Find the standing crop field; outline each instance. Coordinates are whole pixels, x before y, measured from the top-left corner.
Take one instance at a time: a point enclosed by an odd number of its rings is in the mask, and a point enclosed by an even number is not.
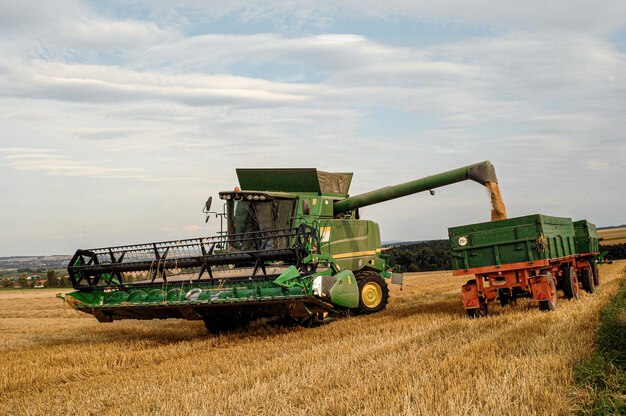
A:
[[[450,271],[407,275],[403,292],[394,287],[389,308],[382,313],[340,320],[331,324],[311,329],[256,324],[248,330],[219,336],[207,335],[202,322],[172,321],[124,321],[101,325],[92,317],[67,310],[51,291],[0,291],[0,414],[198,414],[246,414],[343,415],[379,414],[388,415],[571,414],[587,395],[575,385],[572,366],[591,353],[600,310],[615,292],[626,268],[626,260],[601,266],[603,282],[594,295],[583,293],[579,302],[559,299],[556,312],[542,314],[532,303],[520,301],[515,308],[494,307],[489,318],[468,320],[461,305],[460,287],[468,277],[452,277]]]

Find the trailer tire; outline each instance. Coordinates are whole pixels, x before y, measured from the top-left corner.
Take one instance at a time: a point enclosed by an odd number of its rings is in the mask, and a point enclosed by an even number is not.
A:
[[[389,290],[386,282],[378,273],[371,271],[360,272],[355,276],[357,280],[359,288],[359,308],[357,309],[357,313],[368,314],[378,312],[386,308],[389,297]]]
[[[589,293],[594,293],[595,289],[593,274],[590,267],[585,267],[580,270],[579,275],[580,281],[584,290]]]
[[[504,290],[500,289],[499,291],[498,289],[498,299],[502,307],[511,306],[515,305],[516,303],[516,298],[513,297],[510,291],[511,290],[506,290],[510,293],[506,293]]]
[[[595,261],[591,261],[590,263],[591,265],[591,269],[593,277],[594,286],[596,286],[600,285],[600,278],[598,266],[596,262]]]
[[[488,314],[488,305],[485,301],[481,300],[479,308],[467,309],[466,310],[468,318],[472,319],[475,318],[486,317]]]
[[[567,299],[573,299],[571,298],[579,299],[580,297],[577,274],[574,269],[571,265],[568,265],[563,268],[562,279],[562,289]]]
[[[554,294],[553,297],[549,299],[538,301],[540,311],[551,311],[555,309],[557,301],[556,290],[556,285],[551,273],[547,272],[546,277],[547,282]]]

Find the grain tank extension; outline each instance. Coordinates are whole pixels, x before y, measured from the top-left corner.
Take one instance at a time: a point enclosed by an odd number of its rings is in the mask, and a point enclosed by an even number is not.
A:
[[[237,169],[240,187],[218,194],[224,206],[218,214],[224,219],[225,227],[218,236],[93,249],[78,250],[67,267],[75,291],[63,297],[74,309],[93,314],[101,323],[122,319],[155,319],[178,318],[204,321],[209,330],[215,332],[246,324],[255,319],[266,317],[281,317],[306,325],[323,322],[333,317],[355,313],[372,313],[385,309],[388,299],[387,281],[401,283],[402,275],[390,271],[386,256],[382,254],[379,227],[375,221],[360,219],[359,208],[470,179],[484,185],[498,183],[493,165],[487,161],[350,197],[348,196],[352,173],[323,173],[315,169]]]

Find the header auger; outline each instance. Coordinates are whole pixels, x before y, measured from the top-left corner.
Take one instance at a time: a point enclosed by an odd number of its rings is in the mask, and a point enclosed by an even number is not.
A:
[[[327,320],[337,315],[378,312],[386,307],[388,299],[387,281],[400,284],[403,276],[390,272],[386,256],[382,254],[378,223],[360,219],[359,208],[416,193],[470,179],[486,186],[497,182],[493,165],[487,161],[348,198],[352,174],[320,172],[315,169],[237,169],[240,188],[218,194],[224,202],[223,215],[227,227],[218,236],[85,250],[78,250],[67,267],[75,291],[64,297],[73,308],[93,314],[101,323],[121,319],[151,319],[180,318],[204,321],[209,330],[216,331],[243,325],[257,318],[280,316],[306,325]],[[205,212],[210,210],[209,200]]]

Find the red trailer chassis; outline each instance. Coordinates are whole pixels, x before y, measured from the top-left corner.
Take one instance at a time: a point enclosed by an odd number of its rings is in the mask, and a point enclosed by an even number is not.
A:
[[[488,312],[488,303],[498,300],[502,306],[514,303],[517,298],[532,297],[538,304],[540,309],[546,311],[553,310],[557,303],[557,290],[562,290],[566,298],[579,298],[579,282],[584,290],[593,293],[596,287],[600,282],[597,266],[594,260],[598,253],[584,253],[563,257],[525,262],[456,270],[452,274],[456,276],[472,274],[476,277],[468,281],[462,288],[463,305],[469,317],[486,316]]]

